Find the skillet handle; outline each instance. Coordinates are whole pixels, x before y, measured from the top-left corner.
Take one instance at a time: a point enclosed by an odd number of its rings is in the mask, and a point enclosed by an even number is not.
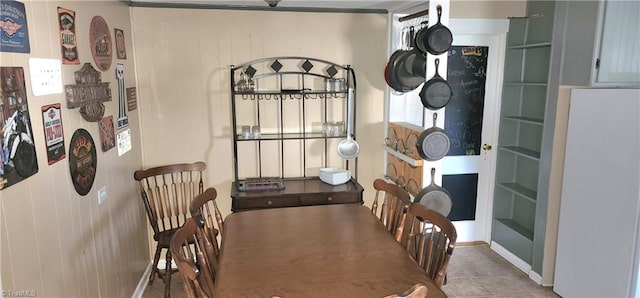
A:
[[[434,186],[435,186],[435,170],[436,170],[433,166],[431,169],[431,185]]]
[[[437,117],[438,116],[437,113],[434,112],[433,115],[433,127],[436,127]]]

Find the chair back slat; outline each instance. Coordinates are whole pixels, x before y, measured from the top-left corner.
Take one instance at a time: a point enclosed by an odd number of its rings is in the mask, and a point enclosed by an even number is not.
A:
[[[451,221],[438,212],[429,209],[418,203],[412,203],[409,208],[402,232],[398,239],[418,265],[424,269],[426,273],[437,285],[441,287],[444,281],[448,264],[454,249],[457,237],[456,230]]]
[[[144,170],[139,170],[134,173],[134,177],[139,183],[141,193],[150,223],[154,232],[154,238],[157,240],[159,233],[180,227],[190,216],[188,207],[195,196],[203,192],[203,173],[207,165],[203,162],[196,162],[194,163],[174,164],[155,167]]]
[[[204,249],[211,250],[217,256],[219,252],[218,235],[220,235],[221,240],[224,236],[224,222],[216,202],[217,192],[215,188],[209,188],[201,194],[195,197],[191,203],[190,210],[192,216],[203,230],[202,232],[206,235],[210,242],[208,244]],[[217,260],[211,264],[217,269]]]
[[[402,227],[401,223],[405,218],[408,207],[411,203],[409,194],[404,190],[395,184],[389,183],[381,179],[376,179],[373,184],[376,194],[374,201],[371,208],[373,214],[380,219],[390,233],[394,235],[397,241],[400,235]],[[377,210],[380,203],[379,200],[382,200],[380,214]]]
[[[185,290],[188,297],[212,297],[213,289],[215,284],[216,268],[213,264],[217,264],[217,256],[212,250],[207,248],[211,241],[208,237],[202,226],[199,226],[197,218],[189,218],[182,227],[177,230],[171,239],[170,249],[179,271],[183,278]]]

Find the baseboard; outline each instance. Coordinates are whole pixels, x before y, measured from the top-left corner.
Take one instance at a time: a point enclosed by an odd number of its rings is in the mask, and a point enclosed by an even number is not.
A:
[[[149,262],[142,276],[139,281],[137,286],[133,294],[132,293],[132,298],[140,298],[142,297],[147,285],[148,285],[149,277],[150,274],[152,269],[152,262]]]
[[[546,286],[551,286],[554,284],[542,284],[542,277],[537,273],[532,270],[530,265],[494,241],[491,241],[491,249],[504,258],[509,262],[529,276],[530,279],[539,285]]]
[[[541,285],[542,285],[542,277],[537,273],[531,270],[528,274],[529,278],[535,282],[536,284]]]
[[[492,241],[490,246],[492,250],[493,250],[497,253],[515,266],[522,271],[527,274],[531,271],[531,266],[527,263],[506,249],[494,241]]]

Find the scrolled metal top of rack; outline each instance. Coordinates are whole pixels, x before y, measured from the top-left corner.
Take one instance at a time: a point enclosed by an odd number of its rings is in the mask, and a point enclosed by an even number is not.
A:
[[[240,71],[252,78],[258,78],[276,75],[299,74],[311,75],[319,77],[332,78],[341,72],[351,70],[351,65],[341,65],[330,61],[308,57],[286,56],[280,57],[272,57],[259,59],[251,61],[238,65],[230,65],[232,72]]]

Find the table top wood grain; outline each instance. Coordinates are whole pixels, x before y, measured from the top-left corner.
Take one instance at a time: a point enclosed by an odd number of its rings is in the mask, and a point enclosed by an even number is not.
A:
[[[220,269],[216,279],[215,297],[263,297],[280,296],[285,298],[306,297],[382,297],[395,293],[402,293],[420,281],[428,286],[428,297],[447,297],[405,251],[367,207],[357,204],[332,205],[268,209],[233,213],[225,218],[225,228],[220,257]]]

